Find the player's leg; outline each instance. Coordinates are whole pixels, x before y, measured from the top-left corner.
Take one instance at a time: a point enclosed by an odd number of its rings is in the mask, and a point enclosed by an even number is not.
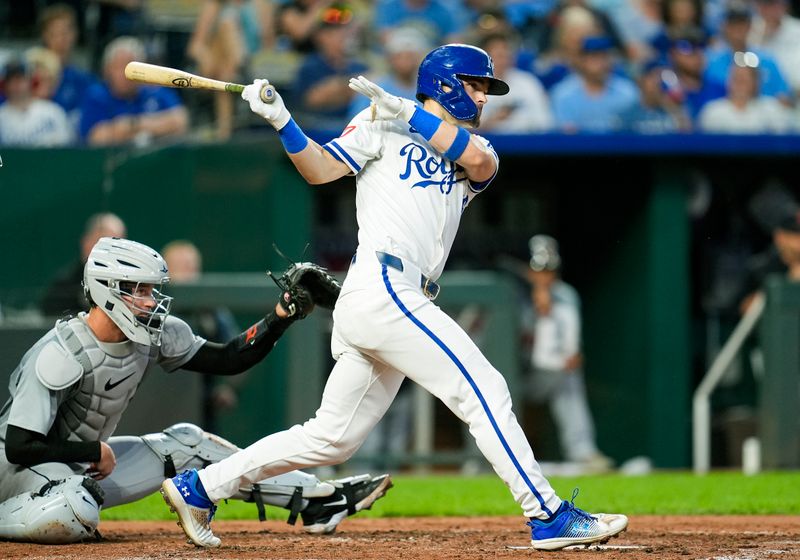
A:
[[[115,436],[108,441],[115,453],[117,465],[111,475],[99,483],[106,495],[105,508],[136,501],[158,490],[165,478],[188,469],[198,469],[228,457],[240,449],[235,445],[190,423],[179,423],[160,432],[141,436]],[[370,487],[381,484],[382,478],[362,475],[344,480],[322,482],[315,476],[299,471],[291,471],[241,489],[231,498],[257,503],[259,516],[263,516],[263,504],[289,509],[292,523],[298,514],[302,515],[305,531],[312,533],[331,533],[348,513],[348,506],[344,504],[337,508],[324,508],[323,504],[339,501],[342,493],[363,493]]]
[[[211,532],[208,523],[215,507],[214,502],[233,496],[242,488],[260,480],[299,468],[337,464],[346,460],[356,451],[374,425],[379,421],[394,397],[403,379],[401,374],[354,351],[342,349],[341,353],[334,351],[338,359],[327,381],[320,406],[315,417],[302,424],[264,438],[235,454],[196,473],[166,480],[162,486],[164,497],[179,516],[183,528],[192,541],[201,546],[219,546],[219,541]],[[366,495],[355,496],[349,507],[356,512],[368,507],[387,490],[391,483],[387,476]],[[199,518],[207,514],[206,522],[198,522]]]
[[[527,517],[540,520],[568,520],[570,526],[578,523],[584,514],[567,502],[562,502],[543,475],[526,438],[513,413],[510,395],[504,378],[488,361],[460,326],[430,301],[403,275],[384,266],[381,272],[387,297],[394,303],[394,310],[386,309],[379,319],[384,328],[388,323],[392,336],[385,338],[375,350],[376,357],[405,374],[440,399],[460,418],[466,422],[479,448],[501,478],[506,482]],[[627,526],[627,518],[620,517],[598,519],[590,523],[585,543],[601,540],[619,532]],[[534,531],[534,546],[558,548],[579,542],[574,539],[565,545],[562,538],[549,542],[549,532],[540,528],[539,532],[548,539],[538,539]],[[366,331],[378,327],[363,320],[357,328]],[[550,531],[561,537],[560,531]]]
[[[102,491],[93,479],[74,473],[67,465],[58,463],[46,463],[31,468],[21,467],[3,462],[0,466],[0,539],[53,544],[72,543],[94,538],[99,520],[99,509],[103,501]]]
[[[552,413],[559,431],[560,440],[564,455],[568,460],[583,463],[585,467],[598,471],[608,470],[611,466],[611,461],[599,452],[596,445],[594,425],[588,403],[583,373],[579,371],[565,373],[560,373],[560,382],[552,395],[550,403]]]

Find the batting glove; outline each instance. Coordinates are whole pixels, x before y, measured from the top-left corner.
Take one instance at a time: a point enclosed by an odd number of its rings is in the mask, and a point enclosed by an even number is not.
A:
[[[396,96],[390,94],[380,87],[363,76],[349,79],[349,87],[356,92],[366,96],[371,100],[372,111],[370,120],[393,120],[398,119],[408,122],[413,115],[416,108],[414,101]]]
[[[241,94],[242,98],[249,103],[250,109],[255,113],[267,120],[276,130],[280,130],[287,124],[291,117],[279,93],[275,90],[274,100],[270,103],[266,103],[261,99],[260,94],[262,89],[270,83],[265,79],[257,79],[251,84],[246,86]]]

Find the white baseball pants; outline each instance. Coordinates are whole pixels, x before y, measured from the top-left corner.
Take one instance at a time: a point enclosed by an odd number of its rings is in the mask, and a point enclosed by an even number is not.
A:
[[[512,411],[510,394],[504,378],[487,360],[462,328],[421,292],[419,270],[405,260],[403,272],[379,263],[374,253],[359,248],[356,261],[349,271],[333,314],[332,352],[337,362],[329,376],[317,414],[305,423],[266,437],[227,458],[200,471],[200,479],[211,500],[216,501],[234,496],[240,486],[295,469],[342,463],[355,452],[392,402],[405,375],[421,385],[448,406],[458,418],[467,423],[478,447],[510,489],[526,516],[545,518],[558,509],[561,501],[543,475],[527,440]]]

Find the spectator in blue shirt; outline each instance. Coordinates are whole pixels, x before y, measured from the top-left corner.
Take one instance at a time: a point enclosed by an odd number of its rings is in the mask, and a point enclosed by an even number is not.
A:
[[[676,31],[671,38],[671,44],[668,54],[670,63],[678,79],[678,85],[676,89],[681,97],[694,123],[702,107],[709,101],[725,96],[725,85],[708,81],[704,76],[706,65],[705,48],[707,44],[707,34],[702,28],[694,28],[684,28]]]
[[[722,36],[726,44],[708,53],[708,63],[705,73],[705,78],[708,82],[720,85],[724,88],[734,62],[734,57],[736,53],[752,52],[757,58],[757,66],[759,70],[762,95],[776,97],[787,105],[791,105],[792,101],[791,89],[781,72],[777,63],[771,54],[748,44],[748,35],[750,31],[752,13],[749,5],[737,2],[728,5],[721,31]]]
[[[354,58],[351,52],[353,13],[347,8],[343,8],[337,13],[326,11],[327,16],[313,34],[316,51],[308,55],[298,71],[293,89],[297,94],[300,105],[297,109],[305,115],[306,122],[315,128],[340,129],[346,125],[350,104],[355,94],[348,86],[350,77],[365,73],[368,67]]]
[[[678,78],[664,58],[654,58],[644,63],[637,80],[640,91],[640,101],[629,112],[624,115],[625,129],[635,132],[646,134],[674,133],[680,131],[689,131],[691,127],[691,121],[683,102],[683,97],[678,87]]]
[[[88,87],[97,81],[95,76],[74,64],[71,60],[74,46],[77,39],[77,23],[75,11],[71,6],[64,4],[54,4],[44,9],[40,17],[41,40],[44,46],[58,56],[61,64],[61,74],[51,99],[64,109],[76,131],[80,117],[80,107]]]
[[[127,79],[124,74],[125,66],[133,60],[144,61],[144,48],[137,38],[122,36],[109,43],[104,52],[103,67],[105,81],[92,85],[87,92],[81,108],[80,134],[89,145],[105,145],[135,142],[145,144],[157,138],[183,135],[188,126],[188,114],[174,90],[160,87],[145,86]]]
[[[583,43],[575,74],[569,76],[552,89],[551,96],[556,127],[566,132],[575,132],[582,131],[600,133],[614,132],[623,128],[623,117],[638,102],[639,96],[637,88],[631,80],[612,73],[613,61],[611,51],[613,45],[610,39],[604,36],[587,37]]]
[[[385,42],[388,37],[388,32],[391,28],[399,26],[413,26],[424,32],[433,44],[441,44],[456,41],[459,34],[463,32],[462,21],[454,14],[439,0],[379,0],[376,5],[374,13],[374,24],[381,36],[381,41]]]

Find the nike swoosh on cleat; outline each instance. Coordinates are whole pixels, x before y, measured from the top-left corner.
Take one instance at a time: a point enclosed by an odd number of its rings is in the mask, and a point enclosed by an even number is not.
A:
[[[338,501],[332,502],[324,504],[324,506],[328,506],[345,505],[347,504],[347,500],[345,496],[342,496]]]
[[[108,380],[107,381],[104,387],[106,392],[111,390],[120,384],[133,375],[134,375],[135,372],[134,372],[116,382],[112,383],[110,379]]]

